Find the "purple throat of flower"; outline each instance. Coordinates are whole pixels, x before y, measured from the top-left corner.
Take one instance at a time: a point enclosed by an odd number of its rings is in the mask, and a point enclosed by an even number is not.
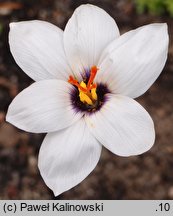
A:
[[[89,71],[86,71],[83,76],[83,80],[80,82],[72,76],[69,76],[68,82],[71,84],[75,87],[74,89],[71,93],[71,100],[73,108],[77,111],[81,111],[87,113],[93,113],[99,110],[100,110],[103,105],[108,99],[109,98],[105,95],[110,92],[106,84],[100,83],[95,83],[94,80],[99,69],[97,66],[92,66]]]

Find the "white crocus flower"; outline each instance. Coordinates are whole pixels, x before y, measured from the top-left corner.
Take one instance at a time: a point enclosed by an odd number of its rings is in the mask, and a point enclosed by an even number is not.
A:
[[[160,74],[166,62],[168,47],[167,24],[150,24],[128,32],[120,36],[118,28],[114,20],[103,10],[95,6],[87,4],[77,8],[68,22],[64,31],[49,23],[42,21],[31,21],[14,23],[10,24],[9,42],[11,51],[18,65],[36,82],[21,92],[13,101],[9,107],[6,120],[19,128],[29,132],[41,133],[48,132],[43,142],[40,150],[38,163],[41,174],[45,182],[53,191],[56,196],[73,187],[82,181],[95,167],[100,157],[102,145],[117,155],[124,156],[138,155],[150,149],[154,142],[155,134],[153,121],[144,108],[133,99],[141,95],[150,87]]]

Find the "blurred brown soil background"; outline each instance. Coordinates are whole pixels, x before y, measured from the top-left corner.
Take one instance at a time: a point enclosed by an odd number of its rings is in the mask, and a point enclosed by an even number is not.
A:
[[[28,0],[10,1],[1,0],[0,3],[0,199],[173,199],[173,97],[173,42],[173,20],[166,15],[162,16],[152,16],[148,14],[137,15],[134,3],[128,0],[92,0],[88,1],[72,0]],[[151,150],[144,154],[139,156],[125,158],[114,155],[105,149],[103,149],[101,158],[96,168],[81,184],[70,190],[55,198],[52,193],[44,183],[39,173],[37,166],[37,159],[38,153],[42,140],[45,135],[27,133],[17,129],[4,121],[8,106],[14,97],[22,90],[28,86],[33,82],[16,64],[9,50],[8,39],[9,23],[13,21],[19,21],[36,19],[50,21],[63,29],[67,21],[76,7],[83,3],[91,3],[103,8],[115,19],[122,33],[145,24],[156,22],[168,22],[170,37],[169,57],[166,65],[161,75],[155,83],[144,95],[137,99],[148,111],[151,115],[155,123],[156,133],[156,141],[154,146]]]

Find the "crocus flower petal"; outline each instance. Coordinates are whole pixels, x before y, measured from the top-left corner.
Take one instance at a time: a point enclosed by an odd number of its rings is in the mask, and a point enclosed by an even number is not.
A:
[[[154,142],[155,138],[155,134],[153,122],[151,118],[144,108],[138,103],[132,99],[124,96],[108,94],[107,102],[103,106],[100,111],[95,113],[96,114],[89,115],[85,117],[86,122],[91,132],[98,140],[102,144],[108,149],[114,153],[121,156],[128,156],[141,154],[150,149]]]
[[[79,76],[79,72],[86,70],[92,66],[97,64],[102,51],[109,43],[119,36],[119,31],[117,26],[114,20],[102,9],[92,5],[86,4],[87,5],[82,5],[76,9],[67,24],[64,33],[64,46],[68,60],[73,70],[76,74],[76,76]]]
[[[40,148],[38,164],[41,174],[47,186],[51,188],[56,196],[78,184],[88,176],[90,172],[94,169],[97,164],[100,157],[101,151],[101,146],[98,142],[92,135],[89,131],[83,118],[76,123],[66,129],[56,132],[48,134],[45,138]]]
[[[161,72],[165,64],[167,58],[168,46],[168,39],[167,24],[152,24],[144,26],[132,31],[130,31],[123,35],[113,42],[106,48],[102,55],[100,59],[99,66],[100,70],[96,78],[97,82],[103,82],[107,83],[111,91],[117,94],[120,94],[132,97],[133,98],[137,97],[144,93],[153,83],[157,78]]]
[[[52,24],[48,23],[49,22],[34,20],[36,21],[28,21],[13,23],[10,24],[9,42],[11,51],[15,60],[25,73],[29,76],[36,81],[55,78],[60,79],[67,80],[71,71],[66,60],[65,54],[63,46],[63,31],[57,27]]]
[[[77,112],[72,108],[70,97],[70,93],[74,87],[66,82],[59,80],[55,80],[45,80],[36,82],[24,90],[19,94],[14,99],[10,105],[7,113],[6,120],[21,129],[30,132],[40,133],[47,132],[51,132],[59,130],[69,126],[79,119],[82,115],[81,113]]]

